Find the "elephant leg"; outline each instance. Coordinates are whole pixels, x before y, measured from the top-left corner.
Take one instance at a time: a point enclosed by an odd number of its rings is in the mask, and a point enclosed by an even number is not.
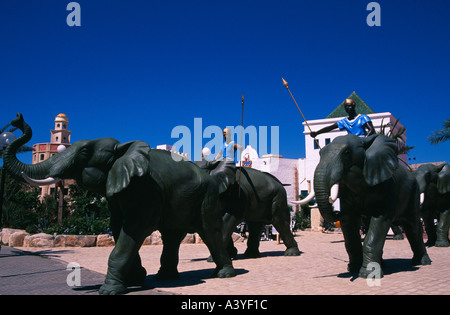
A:
[[[349,263],[347,268],[349,272],[354,273],[358,273],[362,265],[362,248],[360,230],[360,220],[359,216],[354,216],[344,215],[340,221],[342,230],[344,238],[345,246],[347,253],[349,257]]]
[[[222,233],[224,244],[229,255],[232,259],[236,257],[237,253],[237,249],[234,246],[234,244],[232,240],[232,235],[238,223],[239,219],[234,215],[227,213],[226,213],[223,218],[223,222]]]
[[[111,213],[110,224],[111,229],[112,233],[115,243],[117,243],[122,229],[123,221],[123,217],[119,209],[115,209],[113,203],[109,203],[108,207],[109,207]]]
[[[222,218],[218,217],[217,212],[219,208],[217,195],[214,189],[211,188],[211,191],[207,191],[201,209],[202,223],[202,227],[198,232],[208,248],[216,265],[216,268],[212,276],[222,278],[234,277],[235,273],[231,259],[226,251],[224,243],[224,238],[222,234],[223,221]]]
[[[222,231],[222,233],[224,245],[228,254],[231,259],[234,259],[237,255],[238,252],[234,245],[231,235],[238,222],[236,218],[228,214],[225,214],[224,219]],[[211,255],[210,255],[207,260],[209,262],[214,262],[214,261]]]
[[[436,244],[435,242],[436,247],[449,247],[450,245],[449,240],[450,218],[450,209],[448,209],[440,214],[440,217],[438,222],[437,231],[437,237]]]
[[[254,222],[247,222],[248,227],[249,235],[247,242],[247,248],[244,254],[245,257],[252,258],[256,258],[260,257],[259,247],[260,239],[260,235],[261,231],[264,226],[264,223]]]
[[[372,274],[372,263],[378,264],[378,269],[380,273],[378,276],[381,278],[383,275],[381,268],[383,249],[385,242],[387,234],[391,225],[392,220],[382,215],[371,218],[368,232],[366,237],[364,241],[363,250],[363,262],[359,274],[360,277],[366,278]]]
[[[428,255],[423,239],[423,228],[421,223],[419,217],[412,220],[403,225],[405,232],[407,238],[410,244],[410,246],[413,252],[412,265],[428,265],[432,263]]]
[[[145,280],[146,272],[141,263],[138,251],[145,238],[145,233],[134,233],[131,235],[126,232],[129,229],[123,228],[122,229],[115,246],[109,257],[108,264],[108,269],[105,281],[98,293],[106,295],[113,294],[124,294],[127,290],[127,286],[136,284]],[[134,228],[130,231],[135,231],[138,229]]]
[[[228,243],[227,241],[226,244],[226,250],[228,254],[231,259],[236,259],[237,253],[238,255],[238,251],[237,249],[234,245],[234,243],[232,237],[229,237]]]
[[[211,254],[212,259],[216,265],[216,268],[212,276],[212,277],[225,278],[234,277],[235,274],[231,259],[226,251],[222,236],[220,230],[215,231],[207,230],[199,231],[200,236],[209,250]]]
[[[430,210],[425,210],[427,211],[423,211],[423,219],[425,227],[425,230],[427,234],[428,239],[426,245],[430,247],[435,245],[437,236],[436,226],[434,222],[435,217],[434,216]]]
[[[286,216],[280,216],[276,211],[273,216],[273,220],[272,224],[278,232],[286,247],[287,248],[284,254],[286,256],[298,256],[301,254],[299,248],[298,250],[298,245],[293,236],[290,229],[290,218],[286,218]]]
[[[392,225],[391,228],[394,234],[394,235],[393,239],[396,240],[403,240],[404,238],[402,231],[400,227],[396,225]]]
[[[108,200],[108,204],[111,212],[111,226],[116,244],[109,257],[108,264],[108,269],[105,281],[99,291],[100,294],[118,294],[125,293],[127,286],[142,284],[146,276],[146,269],[142,266],[139,254],[139,250],[146,236],[150,235],[158,219],[157,197],[150,195],[145,195],[149,199],[143,200],[141,191],[130,189],[137,195],[129,195],[128,192]],[[150,204],[151,200],[155,206],[149,210],[146,205]]]
[[[179,278],[179,274],[177,268],[179,260],[179,248],[182,241],[187,233],[179,231],[172,231],[161,230],[161,235],[163,243],[163,249],[160,260],[161,265],[156,277],[157,280],[171,280]]]

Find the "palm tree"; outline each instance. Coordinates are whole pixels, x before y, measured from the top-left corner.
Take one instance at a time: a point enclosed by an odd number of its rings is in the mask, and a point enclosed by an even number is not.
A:
[[[380,131],[379,130],[378,134],[383,134],[395,140],[399,145],[399,150],[398,155],[404,154],[408,154],[410,150],[411,150],[416,146],[406,146],[405,140],[402,137],[406,130],[406,128],[402,126],[398,131],[394,132],[397,125],[400,119],[398,119],[393,123],[395,124],[390,123],[390,122],[385,125],[383,125],[383,121],[382,119]],[[389,127],[390,129],[387,133],[386,131],[386,127]]]
[[[442,125],[443,125],[443,129],[440,129],[435,131],[429,136],[427,138],[432,145],[437,145],[450,139],[450,119],[446,119]]]

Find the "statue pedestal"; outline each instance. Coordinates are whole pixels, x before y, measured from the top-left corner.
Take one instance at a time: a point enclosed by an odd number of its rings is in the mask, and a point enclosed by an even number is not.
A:
[[[311,231],[314,231],[321,232],[322,230],[321,222],[322,218],[319,210],[317,205],[314,205],[310,207],[311,221]]]

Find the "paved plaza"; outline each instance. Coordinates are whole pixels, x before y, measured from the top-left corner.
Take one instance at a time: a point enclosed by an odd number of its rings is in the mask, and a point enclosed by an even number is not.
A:
[[[374,279],[368,281],[346,271],[348,260],[341,233],[324,234],[319,232],[299,231],[295,237],[302,255],[294,257],[283,257],[285,246],[274,241],[262,241],[260,247],[262,257],[257,259],[245,259],[242,254],[245,250],[247,243],[236,243],[239,253],[233,264],[236,271],[236,277],[227,279],[209,279],[216,265],[205,261],[209,253],[206,246],[202,244],[181,244],[179,268],[180,279],[175,281],[155,281],[155,275],[159,268],[159,262],[162,246],[143,246],[140,251],[143,264],[148,274],[145,287],[131,290],[130,295],[164,294],[199,295],[319,295],[323,294],[342,295],[373,295],[422,294],[445,295],[450,294],[450,248],[428,247],[428,253],[433,262],[430,266],[411,266],[410,261],[412,254],[407,239],[398,241],[387,238],[384,250],[384,277],[377,283]],[[0,256],[0,294],[76,294],[83,295],[98,294],[97,290],[103,282],[107,269],[107,259],[113,247],[99,247],[81,248],[77,247],[55,248],[15,248],[3,247]],[[67,268],[68,263],[77,263],[80,267],[80,286],[73,287],[67,286],[67,278],[74,269]]]

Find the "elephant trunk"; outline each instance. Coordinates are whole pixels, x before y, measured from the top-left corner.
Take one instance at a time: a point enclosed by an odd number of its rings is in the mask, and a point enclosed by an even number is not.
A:
[[[450,164],[444,164],[442,168],[439,172],[438,174],[437,185],[438,192],[441,194],[445,194],[449,192],[450,192]]]
[[[323,218],[327,221],[331,223],[339,220],[338,213],[334,211],[332,204],[335,200],[337,198],[338,190],[337,182],[330,182],[329,171],[328,172],[329,167],[324,167],[320,162],[315,171],[314,180],[314,188],[316,200],[320,212]]]
[[[6,149],[4,155],[4,166],[10,174],[18,180],[24,181],[22,174],[23,173],[33,178],[38,179],[43,179],[47,177],[48,171],[51,165],[49,160],[44,161],[41,163],[34,165],[25,164],[16,158],[16,154],[19,148],[30,140],[32,136],[32,132],[31,128],[23,119],[22,114],[18,113],[17,118],[12,121],[11,125],[20,129],[24,134],[18,138],[11,143]]]

